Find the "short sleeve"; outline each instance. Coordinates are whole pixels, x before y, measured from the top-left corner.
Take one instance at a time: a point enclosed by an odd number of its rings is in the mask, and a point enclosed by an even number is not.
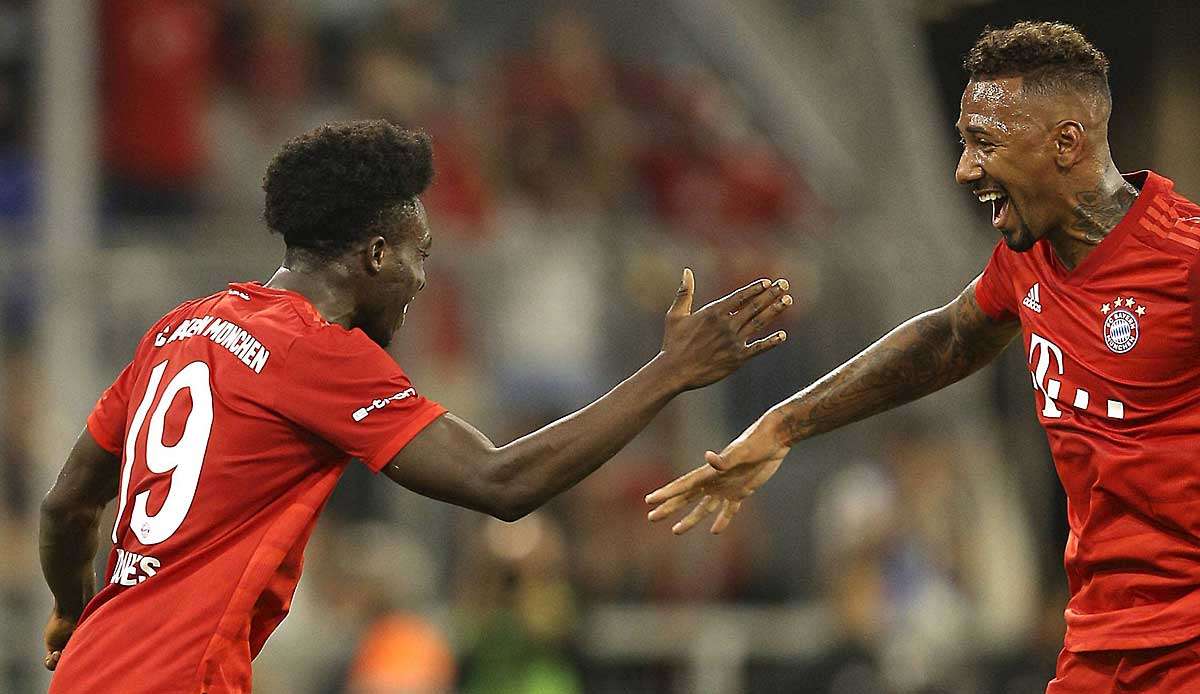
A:
[[[331,328],[296,339],[287,355],[283,377],[275,397],[276,407],[284,417],[319,436],[350,456],[360,458],[373,472],[378,472],[422,429],[446,411],[443,407],[419,394],[398,364],[381,348],[359,331],[347,332]]]
[[[134,380],[134,366],[131,361],[121,372],[113,383],[104,391],[87,419],[86,426],[95,441],[105,450],[119,456],[123,447],[129,400]]]
[[[975,291],[975,297],[981,309],[995,320],[1009,320],[1016,316],[1018,310],[1011,289],[1007,259],[1009,251],[1001,240],[995,247],[987,265],[977,280]]]

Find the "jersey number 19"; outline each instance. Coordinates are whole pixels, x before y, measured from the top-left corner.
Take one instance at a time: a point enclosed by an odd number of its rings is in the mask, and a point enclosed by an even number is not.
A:
[[[134,496],[130,527],[142,544],[151,545],[163,542],[177,531],[187,514],[193,501],[212,428],[213,410],[209,366],[202,361],[193,361],[180,370],[169,382],[149,419],[145,452],[145,463],[150,472],[158,474],[172,473],[168,492],[157,513],[151,516],[147,513],[150,491],[143,491]],[[132,470],[137,459],[137,443],[148,411],[153,403],[168,362],[163,360],[151,371],[146,391],[135,413],[125,440],[124,468],[122,472],[118,511],[112,534],[113,543],[117,542],[117,531],[125,512]],[[179,440],[172,446],[163,445],[165,417],[176,397],[185,388],[189,390],[192,405]]]

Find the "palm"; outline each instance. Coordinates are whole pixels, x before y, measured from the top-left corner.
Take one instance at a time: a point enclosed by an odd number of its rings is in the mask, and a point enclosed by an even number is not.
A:
[[[758,447],[754,436],[742,436],[719,455],[709,452],[706,456],[708,463],[695,469],[652,493],[646,499],[648,503],[658,504],[647,516],[652,522],[661,520],[694,503],[693,509],[671,528],[675,534],[681,534],[689,530],[710,514],[717,513],[710,531],[715,534],[722,532],[738,512],[744,499],[752,494],[778,470],[789,449],[778,445]],[[723,471],[716,469],[713,464],[728,468]]]

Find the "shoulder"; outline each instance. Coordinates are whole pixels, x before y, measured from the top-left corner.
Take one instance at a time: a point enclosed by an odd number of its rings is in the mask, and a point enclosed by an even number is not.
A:
[[[339,325],[322,322],[318,324],[311,324],[298,331],[291,342],[289,352],[291,361],[301,368],[310,368],[318,364],[344,369],[375,368],[384,365],[394,368],[396,363],[387,352],[359,329],[346,329]]]
[[[1173,181],[1150,171],[1146,171],[1130,176],[1131,181],[1141,176],[1142,181],[1140,198],[1137,204],[1141,211],[1137,215],[1135,234],[1145,241],[1172,255],[1189,260],[1200,250],[1200,206],[1175,190]]]

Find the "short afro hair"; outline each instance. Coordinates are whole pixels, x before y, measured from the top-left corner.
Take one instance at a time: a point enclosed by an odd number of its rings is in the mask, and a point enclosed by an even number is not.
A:
[[[430,138],[422,132],[407,130],[383,120],[329,122],[286,142],[269,164],[262,183],[265,194],[264,218],[271,231],[282,235],[288,248],[303,248],[325,255],[337,254],[367,235],[388,213],[399,205],[411,202],[427,188],[433,176]]]
[[[1021,76],[1023,80],[1022,91],[1044,96],[1070,91],[1100,98],[1106,107],[1112,102],[1108,82],[1109,62],[1105,55],[1084,37],[1078,29],[1066,23],[1023,21],[1004,29],[986,28],[964,59],[963,68],[972,80]]]

